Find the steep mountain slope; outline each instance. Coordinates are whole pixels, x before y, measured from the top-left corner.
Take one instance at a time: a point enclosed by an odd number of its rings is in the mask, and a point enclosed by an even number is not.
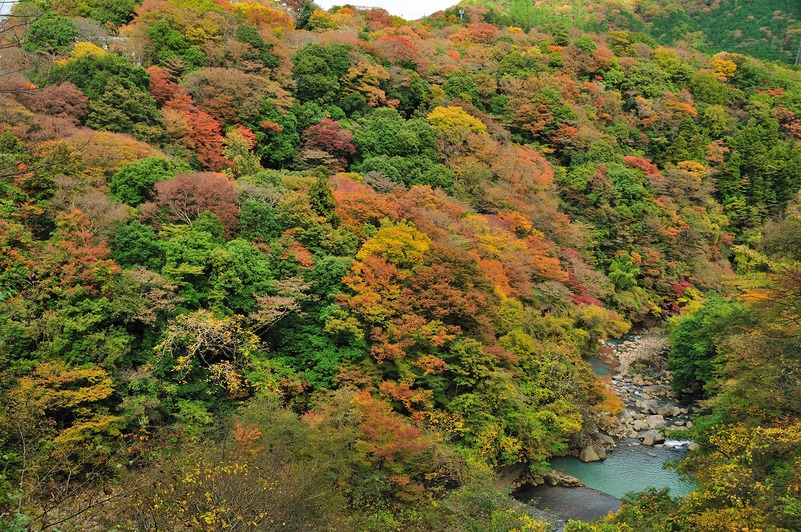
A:
[[[380,10],[345,7],[324,11],[309,3],[233,2],[226,0],[26,0],[0,34],[0,424],[0,494],[0,521],[24,528],[183,530],[234,528],[313,530],[544,530],[493,483],[493,474],[505,468],[543,474],[549,458],[608,441],[598,431],[615,433],[621,403],[587,363],[601,340],[674,319],[676,390],[715,398],[695,437],[705,445],[689,463],[703,481],[701,492],[681,505],[686,530],[714,530],[733,515],[748,528],[798,529],[798,403],[798,219],[801,178],[801,72],[747,56],[659,46],[631,5],[571,4],[591,33],[511,2],[508,15],[473,7],[409,23]],[[660,517],[678,506],[661,497],[640,499],[663,506]],[[735,499],[715,486],[738,486]],[[737,460],[744,446],[753,465]]]

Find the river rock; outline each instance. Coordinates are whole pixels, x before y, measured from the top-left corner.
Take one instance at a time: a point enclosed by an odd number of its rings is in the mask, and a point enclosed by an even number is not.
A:
[[[642,420],[634,420],[631,425],[633,429],[634,430],[639,432],[640,431],[645,430],[650,428],[649,424],[646,421]]]
[[[610,436],[601,432],[597,432],[591,437],[602,445],[613,447],[615,446],[615,440]]]
[[[651,429],[657,429],[666,426],[667,423],[662,415],[651,415],[645,420],[648,425]]]
[[[583,449],[579,455],[579,459],[583,462],[592,462],[601,460],[601,459],[596,450],[596,446],[589,445]]]
[[[662,384],[657,384],[659,385],[654,385],[643,388],[644,392],[658,396],[665,396],[670,392],[670,388],[666,385]]]
[[[641,436],[643,440],[643,445],[650,446],[654,445],[656,443],[663,443],[665,440],[664,436],[659,431],[655,430],[649,430],[642,434]]]
[[[691,451],[695,451],[699,449],[700,447],[700,445],[695,442],[693,442],[688,445],[688,450]]]
[[[578,479],[570,475],[552,469],[544,478],[545,482],[551,486],[581,487],[585,485]]]
[[[672,417],[676,416],[680,413],[680,409],[678,407],[671,405],[665,405],[658,408],[656,414],[667,417]]]
[[[635,404],[639,409],[641,413],[646,414],[657,414],[656,405],[654,401],[643,400],[645,401],[637,401]]]

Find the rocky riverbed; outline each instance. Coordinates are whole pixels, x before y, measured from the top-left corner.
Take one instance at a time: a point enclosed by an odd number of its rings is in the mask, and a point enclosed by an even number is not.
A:
[[[573,454],[583,462],[605,461],[609,452],[609,461],[597,465],[585,464],[570,458],[555,460],[554,467],[562,467],[579,477],[591,470],[587,481],[591,486],[602,478],[605,486],[594,485],[602,490],[626,487],[617,497],[630,490],[640,491],[656,480],[657,487],[660,482],[689,491],[692,485],[674,486],[681,480],[664,477],[676,476],[674,472],[664,472],[661,467],[662,462],[682,456],[686,449],[693,449],[696,445],[680,435],[692,426],[689,416],[697,411],[697,405],[681,402],[681,397],[671,390],[671,374],[667,365],[668,342],[666,337],[658,335],[631,336],[622,341],[604,343],[599,354],[600,364],[608,375],[604,377],[623,402],[624,408],[616,415],[599,416],[587,423],[581,435],[573,444]],[[568,487],[584,485],[579,479],[562,472],[552,471],[550,475],[521,477],[516,484],[527,486],[515,493],[517,497],[562,520],[569,518],[583,520],[601,516],[619,507],[619,500],[597,489]],[[593,512],[581,512],[592,505]],[[592,468],[586,471],[575,464]]]
[[[611,384],[626,407],[616,416],[607,416],[597,420],[597,430],[589,434],[589,441],[581,449],[578,456],[584,462],[603,460],[607,452],[619,444],[616,438],[628,438],[639,441],[629,441],[626,445],[643,445],[660,447],[664,445],[687,446],[692,450],[696,445],[685,439],[665,439],[668,432],[674,437],[693,426],[689,416],[697,411],[696,405],[680,403],[681,395],[672,391],[671,384],[672,376],[667,367],[668,340],[665,336],[635,336],[617,344],[612,343],[604,344],[601,354],[609,366],[615,371],[611,377]]]

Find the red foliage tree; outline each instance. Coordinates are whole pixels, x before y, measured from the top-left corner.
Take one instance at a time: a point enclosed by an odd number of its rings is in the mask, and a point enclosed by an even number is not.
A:
[[[394,26],[394,20],[387,10],[380,8],[371,8],[366,13],[366,18],[371,29],[375,30],[383,28],[390,28]]]
[[[343,163],[355,154],[356,149],[353,143],[353,134],[348,130],[343,128],[339,122],[326,118],[308,129],[303,133],[304,145],[304,149],[314,149],[323,151],[335,157]]]
[[[628,155],[624,157],[625,162],[631,166],[643,170],[647,175],[661,178],[663,177],[657,166],[647,159]]]
[[[156,198],[154,202],[148,202],[142,205],[142,218],[152,223],[186,223],[191,225],[203,212],[210,212],[219,217],[227,235],[230,235],[238,222],[238,210],[233,183],[226,175],[210,172],[200,172],[198,173],[178,173],[174,179],[156,183],[154,187]]]
[[[29,107],[32,111],[67,119],[74,125],[78,125],[88,113],[88,99],[72,83],[64,82],[57,86],[46,87],[42,92],[23,92],[19,94],[20,100]]]
[[[514,122],[514,126],[535,136],[541,135],[552,122],[553,118],[552,112],[546,104],[540,103],[527,103],[520,106],[515,114]]]
[[[199,109],[185,89],[173,81],[169,72],[159,67],[154,66],[148,69],[151,76],[150,89],[151,95],[162,105],[168,132],[174,140],[195,151],[199,163],[204,167],[214,171],[220,171],[230,166],[230,162],[223,157],[224,141],[221,124],[207,113]]]
[[[374,45],[380,57],[392,63],[406,63],[415,64],[420,60],[418,48],[414,45],[410,39],[404,36],[389,36],[376,39]]]
[[[184,82],[197,105],[221,123],[228,124],[245,122],[259,115],[264,97],[268,95],[268,81],[263,77],[245,73],[237,69],[223,68],[209,68],[191,73],[184,78]]]
[[[166,70],[157,66],[151,66],[148,70],[150,77],[150,82],[149,89],[151,94],[159,105],[163,105],[170,100],[172,100],[178,96],[183,96],[187,94],[186,89],[173,81],[170,73]]]
[[[81,211],[74,209],[56,217],[57,228],[53,236],[44,249],[38,264],[46,270],[42,272],[43,281],[42,287],[52,290],[66,290],[70,293],[79,287],[84,291],[93,294],[102,292],[106,290],[112,277],[122,271],[110,256],[110,250],[103,241],[97,241],[90,229],[90,222]],[[59,286],[54,286],[57,281]]]
[[[402,417],[392,411],[390,405],[383,401],[373,398],[366,390],[356,395],[353,400],[353,404],[358,407],[362,415],[362,423],[358,426],[363,435],[357,442],[366,459],[378,469],[386,469],[386,462],[401,462],[412,459],[433,445],[431,441],[426,439],[418,428],[405,422]]]

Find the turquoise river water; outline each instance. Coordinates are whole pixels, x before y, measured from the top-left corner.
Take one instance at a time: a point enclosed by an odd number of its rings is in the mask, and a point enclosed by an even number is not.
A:
[[[682,458],[687,451],[667,448],[653,448],[640,445],[629,447],[627,444],[638,440],[618,443],[618,448],[609,453],[605,461],[585,463],[575,458],[559,458],[551,461],[551,467],[577,477],[587,486],[610,494],[619,498],[631,491],[642,491],[649,487],[668,488],[672,496],[682,496],[691,492],[694,487],[692,483],[684,480],[674,470],[663,468],[664,463]]]

